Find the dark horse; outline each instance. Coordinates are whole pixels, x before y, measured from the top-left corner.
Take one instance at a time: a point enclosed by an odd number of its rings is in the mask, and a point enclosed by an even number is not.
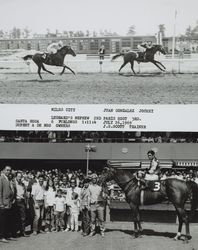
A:
[[[194,182],[191,181],[187,182],[180,180],[171,178],[167,179],[161,181],[161,188],[157,191],[152,191],[148,189],[142,190],[139,185],[139,181],[134,174],[131,173],[130,170],[125,170],[114,167],[107,167],[103,172],[100,179],[101,183],[105,184],[105,182],[109,180],[114,179],[120,187],[124,192],[126,197],[126,200],[129,204],[133,214],[134,220],[134,238],[141,236],[142,230],[140,220],[139,205],[147,205],[156,204],[168,199],[169,201],[173,203],[177,213],[179,221],[178,233],[174,239],[177,240],[181,237],[182,224],[185,223],[186,229],[185,241],[187,242],[191,237],[190,235],[189,220],[184,207],[187,199],[191,198],[191,216],[194,215],[195,210],[198,204],[198,185]]]
[[[167,54],[166,53],[162,45],[153,45],[152,48],[146,50],[146,52],[135,52],[131,51],[131,52],[117,54],[112,57],[112,61],[121,56],[123,56],[124,62],[121,66],[119,70],[120,73],[120,70],[128,63],[132,64],[131,65],[131,68],[134,74],[136,74],[134,70],[134,61],[137,61],[138,63],[142,62],[145,63],[150,62],[154,64],[156,66],[162,71],[166,71],[164,70],[166,69],[164,65],[158,61],[157,61],[153,58],[157,51],[163,54]],[[159,66],[160,65],[164,68],[162,68]],[[145,53],[147,54],[144,54]]]
[[[42,79],[41,74],[41,68],[45,71],[49,73],[54,75],[55,74],[45,68],[44,64],[55,66],[59,66],[63,67],[63,69],[61,73],[61,75],[63,74],[66,68],[72,72],[75,76],[75,72],[70,68],[64,64],[64,59],[67,54],[69,54],[73,56],[76,56],[75,52],[74,52],[70,46],[64,46],[54,54],[42,53],[37,53],[33,55],[27,55],[24,57],[22,58],[25,60],[32,59],[38,67],[38,73],[40,78]]]

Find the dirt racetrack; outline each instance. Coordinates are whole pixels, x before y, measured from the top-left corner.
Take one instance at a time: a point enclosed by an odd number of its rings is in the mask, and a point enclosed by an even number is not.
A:
[[[111,103],[120,104],[185,104],[198,103],[198,74],[147,74],[134,76],[128,73],[121,75],[117,73],[85,73],[74,75],[67,73],[61,76],[57,72],[55,76],[43,73],[43,80],[40,80],[36,73],[2,73],[0,76],[0,103],[47,104],[55,104],[59,103],[66,104],[113,104]]]
[[[142,238],[134,239],[132,237],[132,230],[131,232],[132,224],[130,223],[113,222],[106,224],[106,233],[104,238],[97,234],[93,237],[84,237],[78,232],[64,232],[43,234],[36,236],[32,236],[32,235],[28,238],[19,238],[15,241],[11,241],[8,243],[0,243],[0,249],[5,250],[13,250],[11,249],[20,250],[36,250],[91,250],[137,250],[198,250],[198,226],[195,224],[191,225],[191,234],[193,238],[190,240],[188,244],[184,243],[182,240],[178,241],[174,241],[173,238],[175,235],[177,225],[173,224],[164,224],[144,223],[143,225],[144,229]]]

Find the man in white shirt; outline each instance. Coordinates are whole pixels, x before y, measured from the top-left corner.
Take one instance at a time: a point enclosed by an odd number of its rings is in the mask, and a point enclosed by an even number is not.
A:
[[[43,233],[43,231],[41,229],[44,213],[44,197],[45,193],[44,182],[44,178],[41,174],[38,178],[38,183],[35,183],[32,187],[32,194],[31,192],[34,202],[34,207],[35,215],[33,225],[33,234],[36,235],[39,233],[37,232]]]
[[[95,235],[96,221],[96,217],[98,218],[101,234],[103,237],[104,235],[105,228],[104,217],[104,213],[106,200],[106,196],[103,191],[102,187],[97,184],[97,175],[92,175],[92,185],[89,186],[90,197],[90,201],[91,219],[91,231],[90,236],[91,236]]]

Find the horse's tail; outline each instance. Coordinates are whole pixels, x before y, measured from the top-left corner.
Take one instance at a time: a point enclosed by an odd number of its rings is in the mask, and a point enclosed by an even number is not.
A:
[[[21,58],[26,61],[26,60],[31,59],[32,59],[33,55],[27,55]]]
[[[122,56],[126,55],[123,53],[119,53],[121,54],[117,54],[112,57],[111,61],[112,61],[121,56]]]
[[[190,189],[191,197],[190,196],[191,202],[191,208],[190,219],[192,220],[194,218],[196,209],[198,206],[198,184],[193,181],[189,181],[188,183],[187,181],[187,184]]]

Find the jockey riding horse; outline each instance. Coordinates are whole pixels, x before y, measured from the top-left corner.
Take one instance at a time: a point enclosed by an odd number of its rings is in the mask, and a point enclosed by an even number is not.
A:
[[[143,171],[138,171],[136,175],[137,179],[141,182],[140,183],[141,188],[148,188],[147,182],[148,183],[150,181],[158,181],[159,179],[160,169],[159,162],[155,155],[155,152],[153,150],[149,150],[147,153],[148,159],[149,157],[150,164],[149,168],[145,174]]]

